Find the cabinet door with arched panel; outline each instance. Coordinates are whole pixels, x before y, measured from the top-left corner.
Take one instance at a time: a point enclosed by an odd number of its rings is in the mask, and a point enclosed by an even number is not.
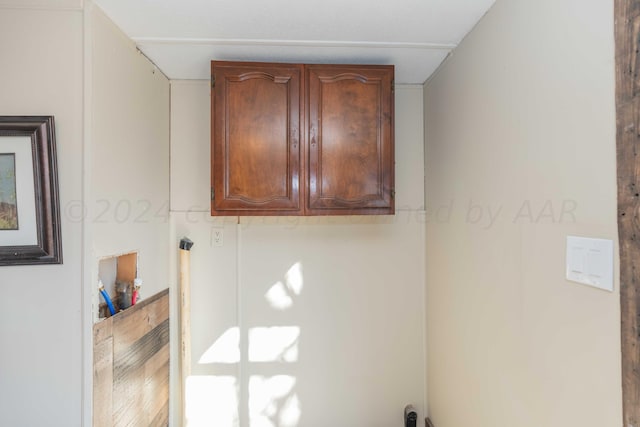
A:
[[[302,213],[302,195],[304,191],[301,185],[302,149],[302,91],[303,66],[295,64],[279,64],[212,61],[212,152],[212,195],[211,210],[213,215],[298,215]]]
[[[393,113],[394,107],[393,92],[394,66],[306,65],[306,76],[308,91],[308,189],[307,212],[314,215],[333,214],[394,214],[394,132]]]

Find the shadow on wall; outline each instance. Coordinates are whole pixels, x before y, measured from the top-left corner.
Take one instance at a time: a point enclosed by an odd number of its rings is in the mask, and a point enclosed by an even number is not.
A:
[[[238,427],[246,416],[240,412],[240,408],[248,407],[248,424],[252,427],[299,427],[302,411],[302,406],[296,389],[297,377],[291,374],[298,359],[301,330],[299,326],[290,325],[244,328],[236,326],[228,329],[199,357],[198,364],[215,365],[223,368],[232,365],[237,368],[237,375],[193,375],[188,377],[186,383],[186,411],[187,427],[211,426],[222,427]],[[304,285],[302,264],[298,262],[290,267],[282,280],[272,285],[264,296],[266,302],[274,311],[285,311],[293,307],[296,297],[301,295]],[[270,375],[252,374],[263,369],[274,373]],[[243,372],[246,365],[248,373]]]

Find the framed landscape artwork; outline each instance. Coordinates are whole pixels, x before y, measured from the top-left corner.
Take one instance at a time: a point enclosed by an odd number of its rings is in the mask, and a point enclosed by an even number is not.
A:
[[[62,264],[61,237],[58,192],[54,116],[0,116],[0,265],[51,264]]]
[[[15,167],[15,153],[0,153],[0,230],[18,230],[17,201],[16,190]]]

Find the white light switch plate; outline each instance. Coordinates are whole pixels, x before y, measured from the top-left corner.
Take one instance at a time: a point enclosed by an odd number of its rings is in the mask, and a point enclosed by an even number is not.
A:
[[[567,280],[573,281],[609,291],[613,291],[613,240],[567,236],[566,257],[566,276]]]

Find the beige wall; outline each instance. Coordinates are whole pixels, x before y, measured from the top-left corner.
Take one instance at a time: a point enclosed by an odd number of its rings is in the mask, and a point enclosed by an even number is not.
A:
[[[0,285],[2,289],[0,316],[0,426],[78,426],[81,420],[81,295],[80,288],[81,276],[82,224],[66,215],[65,208],[82,199],[82,136],[83,80],[82,69],[83,51],[82,38],[83,18],[81,10],[32,10],[6,9],[0,6],[0,115],[55,115],[60,203],[64,265],[0,267]]]
[[[613,294],[564,280],[566,235],[616,239],[613,2],[565,0],[499,0],[425,88],[427,207],[431,213],[427,226],[427,316],[429,413],[437,427],[568,426],[596,427],[621,425],[621,396],[618,277]]]
[[[101,13],[86,1],[87,13],[80,0],[62,0],[55,2],[0,1],[0,55],[3,59],[0,85],[0,115],[55,115],[64,264],[52,266],[1,267],[0,273],[3,295],[0,313],[0,341],[4,343],[0,355],[0,426],[68,426],[90,425],[91,347],[92,304],[97,303],[97,261],[99,257],[135,250],[140,252],[140,275],[145,281],[143,295],[150,295],[168,286],[169,118],[169,83]]]
[[[134,44],[96,6],[91,9],[91,96],[90,141],[87,148],[89,155],[89,198],[87,218],[92,246],[95,277],[97,277],[97,259],[135,251],[139,254],[138,273],[143,282],[142,296],[150,296],[168,287],[169,229],[169,81],[154,65],[138,52]]]
[[[86,239],[88,248],[85,258],[88,274],[84,279],[91,292],[84,303],[87,310],[92,310],[85,327],[91,328],[90,322],[98,316],[95,307],[102,301],[97,292],[98,263],[100,259],[131,252],[138,252],[138,277],[143,280],[141,296],[145,298],[169,287],[169,107],[169,81],[153,64],[137,51],[135,44],[122,33],[104,14],[99,8],[86,2],[88,56],[86,65],[89,77],[86,97],[90,106],[87,112],[88,141],[85,148],[87,167]],[[89,381],[93,372],[89,367],[84,369]]]
[[[424,395],[424,265],[423,166],[422,86],[399,86],[396,91],[396,111],[397,195],[399,211],[395,217],[271,218],[235,218],[211,218],[209,212],[209,82],[173,81],[171,98],[172,218],[174,244],[185,234],[195,242],[192,252],[192,294],[193,374],[189,379],[187,410],[191,426],[212,425],[223,427],[257,425],[285,427],[361,425],[384,427],[401,424],[404,404],[414,403],[422,414]],[[221,229],[225,235],[223,247],[212,246],[212,233]]]

